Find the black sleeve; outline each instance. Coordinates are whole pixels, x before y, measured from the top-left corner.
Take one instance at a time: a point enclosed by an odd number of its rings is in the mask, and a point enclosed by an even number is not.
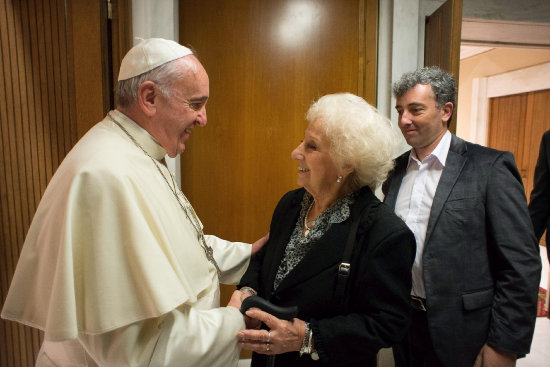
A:
[[[530,216],[534,229],[537,240],[539,240],[547,227],[550,216],[550,171],[549,167],[548,156],[550,153],[550,144],[548,141],[550,138],[550,131],[547,131],[544,135],[541,142],[539,153],[534,175],[534,186],[530,196],[529,211]]]
[[[511,153],[503,152],[495,160],[490,169],[485,210],[486,210],[486,223],[491,266],[495,282],[495,290],[489,334],[487,343],[495,348],[520,355],[528,353],[535,325],[538,292],[541,270],[539,247],[534,235],[527,208],[527,204],[521,177]]]

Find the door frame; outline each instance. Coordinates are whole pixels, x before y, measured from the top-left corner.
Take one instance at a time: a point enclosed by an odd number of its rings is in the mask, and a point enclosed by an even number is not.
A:
[[[454,75],[456,86],[456,100],[458,100],[460,57],[461,31],[462,21],[462,12],[463,4],[462,0],[447,0],[431,14],[425,18],[424,51],[424,66],[437,66],[446,71]],[[454,134],[456,134],[457,119],[457,113],[453,113],[448,129]]]

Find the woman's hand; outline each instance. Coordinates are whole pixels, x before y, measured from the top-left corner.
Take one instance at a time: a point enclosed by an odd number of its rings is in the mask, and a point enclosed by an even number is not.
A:
[[[305,322],[296,318],[289,321],[279,319],[270,314],[255,308],[246,311],[247,316],[265,323],[270,329],[269,331],[265,330],[241,330],[238,335],[239,339],[239,347],[262,354],[278,354],[300,350],[305,336]]]

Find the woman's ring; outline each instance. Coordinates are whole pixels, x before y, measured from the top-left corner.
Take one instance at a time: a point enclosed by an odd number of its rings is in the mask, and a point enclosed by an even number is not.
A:
[[[266,343],[266,351],[270,351],[270,343]]]
[[[266,343],[269,344],[271,340],[270,337],[270,331],[268,331],[268,335],[267,338]]]

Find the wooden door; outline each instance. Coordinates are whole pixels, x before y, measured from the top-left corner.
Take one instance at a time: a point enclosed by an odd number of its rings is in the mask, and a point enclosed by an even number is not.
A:
[[[438,66],[442,69],[452,73],[455,77],[457,89],[458,91],[459,70],[460,58],[461,26],[462,20],[462,0],[448,0],[426,19],[425,25],[424,66]],[[452,133],[456,133],[456,122],[457,114],[455,109],[449,128]],[[457,92],[456,98],[459,97]]]
[[[297,164],[291,160],[290,153],[300,142],[306,127],[305,114],[310,104],[319,97],[328,93],[349,92],[365,97],[370,103],[375,103],[376,77],[377,1],[349,0],[304,1],[286,0],[271,1],[239,0],[224,2],[213,0],[193,1],[181,0],[179,4],[180,14],[180,43],[193,46],[210,76],[210,99],[207,106],[208,124],[205,128],[195,129],[182,157],[182,188],[196,209],[205,227],[205,232],[230,240],[253,241],[266,233],[276,204],[284,193],[296,187]],[[222,290],[222,303],[226,302],[232,288]]]
[[[544,132],[550,129],[550,121],[546,116],[545,112],[550,103],[550,89],[500,97],[491,98],[489,104],[489,123],[488,146],[496,149],[508,151],[513,153],[522,178],[526,196],[528,199],[533,188],[535,167],[537,162],[540,144]],[[541,240],[541,244],[545,244],[545,235]]]

